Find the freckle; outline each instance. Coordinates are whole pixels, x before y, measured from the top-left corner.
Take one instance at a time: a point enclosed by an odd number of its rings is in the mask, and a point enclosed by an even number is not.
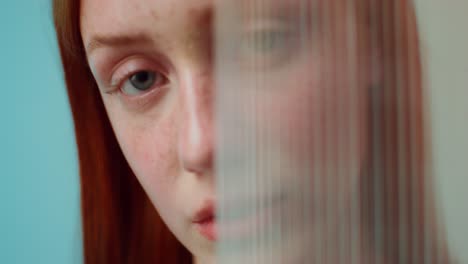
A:
[[[159,16],[156,10],[155,9],[151,9],[150,13],[151,11],[151,16],[154,20],[158,20],[159,18]]]

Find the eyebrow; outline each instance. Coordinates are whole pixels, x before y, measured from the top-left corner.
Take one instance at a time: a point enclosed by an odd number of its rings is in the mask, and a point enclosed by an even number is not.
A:
[[[94,51],[101,48],[106,47],[113,47],[115,48],[129,46],[137,44],[149,44],[153,42],[153,41],[148,35],[144,34],[137,34],[127,35],[121,34],[123,35],[97,35],[93,36],[87,45],[85,49],[88,56]]]

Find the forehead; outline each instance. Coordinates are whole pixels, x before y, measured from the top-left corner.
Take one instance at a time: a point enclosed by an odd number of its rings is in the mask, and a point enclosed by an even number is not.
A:
[[[226,1],[204,0],[81,0],[80,15],[81,30],[83,35],[89,35],[89,33],[99,33],[103,32],[116,34],[124,31],[168,29],[179,24],[187,23],[192,24],[193,20],[207,12],[214,12],[215,5],[229,7],[236,7],[230,11],[249,12],[272,8],[278,10],[294,8],[295,9],[305,8],[304,2],[319,3],[323,0],[313,0],[309,1],[297,0],[236,0]],[[229,3],[227,6],[221,3]]]
[[[175,33],[174,29],[179,26],[190,24],[205,13],[213,11],[213,0],[82,0],[80,8],[80,25],[83,41],[86,43],[92,35],[116,35],[137,34],[166,33]]]

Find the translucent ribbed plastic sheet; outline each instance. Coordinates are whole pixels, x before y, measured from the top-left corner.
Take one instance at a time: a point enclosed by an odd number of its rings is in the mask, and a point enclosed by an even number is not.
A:
[[[419,26],[413,2],[402,0],[233,0],[217,1],[216,20],[216,162],[218,197],[217,218],[219,233],[217,263],[383,263],[459,263],[451,250],[433,168],[434,160],[430,118],[431,110]]]

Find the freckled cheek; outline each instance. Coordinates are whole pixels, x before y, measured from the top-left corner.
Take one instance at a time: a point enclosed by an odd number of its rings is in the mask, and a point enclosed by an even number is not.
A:
[[[179,172],[176,152],[174,146],[176,146],[174,136],[177,133],[171,133],[171,129],[162,123],[158,124],[154,122],[144,122],[148,124],[141,126],[137,125],[131,122],[122,122],[120,125],[115,127],[116,134],[120,145],[127,160],[135,175],[138,179],[155,205],[170,199],[169,195],[173,192],[175,180]]]

